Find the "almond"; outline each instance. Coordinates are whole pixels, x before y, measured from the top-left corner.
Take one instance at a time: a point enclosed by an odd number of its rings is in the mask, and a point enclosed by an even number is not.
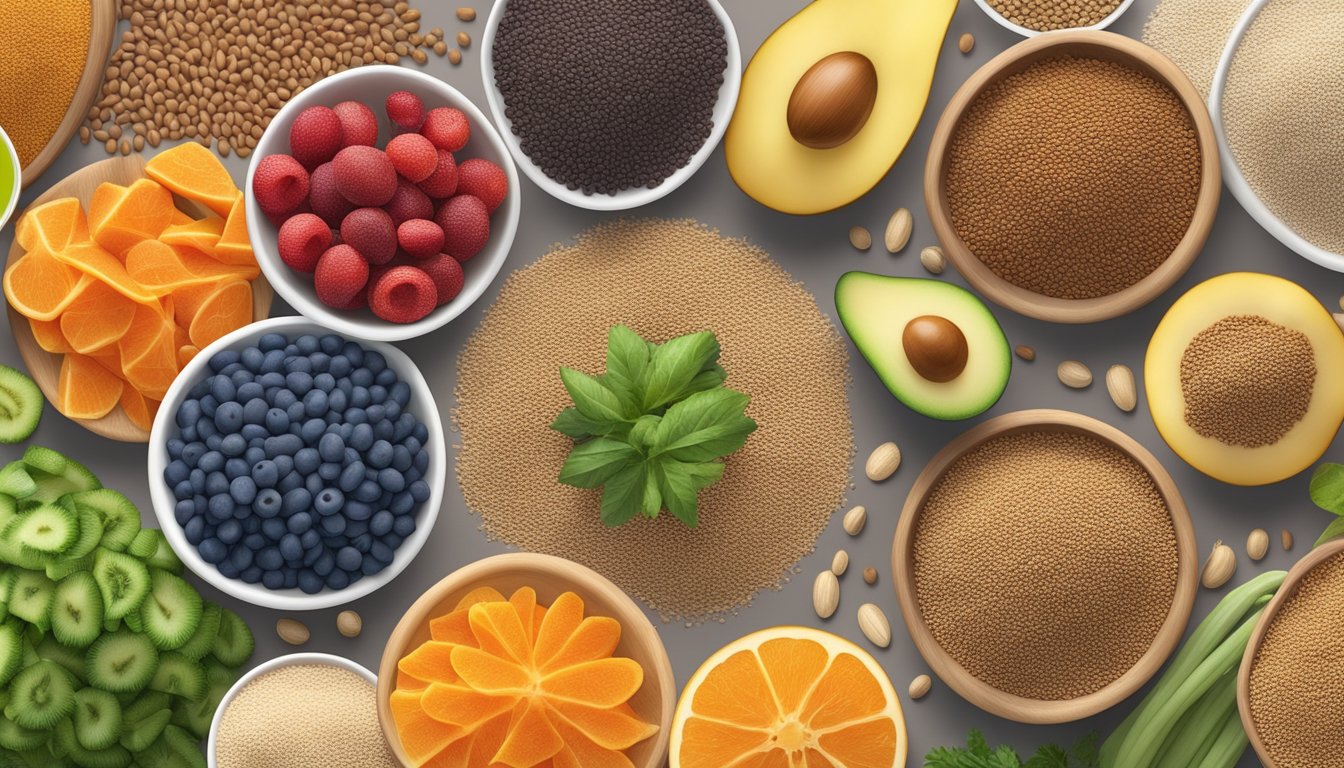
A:
[[[872,238],[870,233],[866,228],[859,226],[853,226],[849,231],[849,241],[854,248],[860,251],[866,251],[870,249],[872,244]]]
[[[1123,411],[1130,412],[1134,410],[1137,404],[1137,392],[1134,374],[1130,368],[1122,364],[1111,365],[1107,371],[1105,379],[1107,390],[1114,404]]]
[[[863,529],[865,525],[867,516],[865,507],[860,505],[854,507],[845,514],[842,520],[842,526],[845,532],[851,536],[857,536]]]
[[[922,698],[930,692],[932,684],[930,676],[926,674],[922,674],[913,679],[910,684],[908,691],[909,695],[912,700],[918,700]]]
[[[894,254],[899,252],[905,248],[911,238],[913,227],[913,218],[911,212],[905,208],[899,208],[893,214],[889,220],[884,233],[884,243],[888,252]]]
[[[1090,369],[1083,363],[1072,360],[1067,360],[1060,363],[1057,368],[1057,376],[1063,385],[1076,389],[1084,389],[1091,385],[1093,378]]]
[[[891,631],[889,622],[881,608],[871,603],[865,603],[858,608],[858,620],[859,628],[867,639],[875,645],[881,648],[887,648],[891,641]]]
[[[341,635],[348,638],[355,638],[361,634],[363,625],[362,618],[358,613],[352,610],[346,610],[339,613],[336,620],[336,626]]]
[[[901,454],[898,446],[893,442],[887,442],[878,446],[870,455],[865,466],[865,474],[872,482],[880,482],[885,480],[895,473],[901,463]]]
[[[839,583],[836,575],[829,570],[819,572],[814,582],[812,596],[813,606],[816,613],[821,619],[826,619],[832,616],[838,607],[839,595]]]
[[[278,637],[287,644],[297,646],[302,645],[309,641],[311,634],[309,628],[303,623],[297,620],[285,618],[277,621],[276,630]]]
[[[842,549],[837,551],[833,557],[831,568],[831,572],[837,577],[841,576],[846,572],[849,562],[849,558],[848,553]]]
[[[1267,555],[1269,547],[1269,534],[1265,529],[1259,528],[1255,528],[1248,536],[1246,546],[1246,550],[1248,555],[1252,561],[1258,561],[1262,559]]]
[[[1235,573],[1236,567],[1236,558],[1233,550],[1221,541],[1217,541],[1203,567],[1201,575],[1201,582],[1204,587],[1210,589],[1216,589],[1227,583]]]
[[[941,248],[937,246],[928,246],[921,250],[920,255],[920,260],[923,267],[929,272],[936,275],[944,273],[946,266],[946,260],[943,252]]]

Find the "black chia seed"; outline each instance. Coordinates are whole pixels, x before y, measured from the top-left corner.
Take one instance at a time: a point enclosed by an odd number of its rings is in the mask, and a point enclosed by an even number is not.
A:
[[[727,45],[722,24],[705,0],[508,0],[492,47],[496,83],[503,97],[505,114],[524,151],[552,180],[588,194],[614,194],[625,189],[657,186],[691,159],[707,140],[713,127],[712,115],[727,64]]]

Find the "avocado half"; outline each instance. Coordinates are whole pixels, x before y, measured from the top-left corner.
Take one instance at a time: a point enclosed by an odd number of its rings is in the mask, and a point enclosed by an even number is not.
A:
[[[844,274],[837,283],[834,300],[842,323],[859,351],[896,398],[916,412],[942,420],[966,419],[984,412],[998,401],[1006,387],[1011,371],[1011,351],[1007,338],[987,306],[972,293],[956,285],[933,279],[892,277],[857,271]]]
[[[940,50],[958,0],[815,0],[775,30],[758,49],[744,72],[738,102],[724,140],[728,169],[735,182],[748,196],[773,209],[790,214],[815,214],[841,207],[864,195],[882,179],[903,152],[925,109]],[[876,95],[861,129],[838,146],[819,148],[795,140],[787,117],[795,87],[817,62],[839,53],[856,53],[869,60],[876,78]],[[845,83],[832,83],[831,88],[840,95],[847,88]]]
[[[1277,276],[1244,272],[1221,275],[1196,285],[1174,303],[1152,334],[1145,360],[1145,387],[1152,416],[1159,433],[1177,455],[1203,473],[1233,485],[1256,486],[1284,480],[1311,466],[1326,452],[1344,420],[1344,334],[1332,315],[1305,288]],[[1295,340],[1295,348],[1310,356],[1315,373],[1305,411],[1277,440],[1263,445],[1230,444],[1227,437],[1196,426],[1200,421],[1190,417],[1188,400],[1200,380],[1182,373],[1183,362],[1188,373],[1196,368],[1189,353],[1193,341],[1202,333],[1228,318],[1268,322]],[[1219,404],[1232,424],[1239,414],[1274,412],[1278,391],[1256,372],[1263,363],[1249,349],[1228,347],[1227,353],[1245,373],[1240,381],[1224,378],[1217,382],[1218,391],[1203,401],[1216,419]]]

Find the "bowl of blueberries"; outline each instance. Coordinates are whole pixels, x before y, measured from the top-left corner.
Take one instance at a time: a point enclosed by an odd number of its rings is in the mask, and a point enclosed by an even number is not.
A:
[[[438,408],[423,376],[409,356],[388,343],[347,339],[299,316],[262,320],[232,332],[205,348],[184,367],[164,398],[153,425],[148,456],[149,485],[154,511],[172,548],[195,574],[227,594],[257,605],[282,610],[316,610],[343,604],[368,595],[396,577],[421,550],[437,517],[446,477],[446,446]]]

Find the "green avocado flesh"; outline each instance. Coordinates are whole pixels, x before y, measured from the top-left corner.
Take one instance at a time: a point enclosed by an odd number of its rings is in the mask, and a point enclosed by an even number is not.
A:
[[[937,280],[893,277],[861,272],[848,272],[839,279],[834,297],[840,318],[854,344],[893,395],[912,410],[942,420],[961,420],[980,414],[996,403],[1007,385],[1011,369],[1011,351],[1007,339],[993,315],[980,299],[961,287]],[[956,327],[965,338],[965,365],[944,382],[936,381],[919,372],[909,356],[903,339],[907,326],[917,318],[942,318]]]

